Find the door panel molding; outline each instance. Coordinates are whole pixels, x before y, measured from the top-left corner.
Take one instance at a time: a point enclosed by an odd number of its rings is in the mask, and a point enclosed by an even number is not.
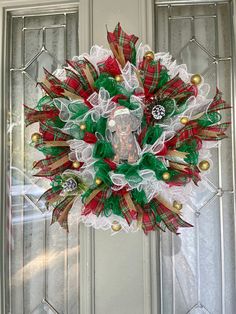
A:
[[[79,4],[79,47],[80,53],[88,51],[93,43],[93,0],[70,1],[66,0],[62,0],[52,1],[48,6],[48,0],[39,0],[36,6],[35,0],[0,0],[0,24],[3,30],[0,35],[0,39],[3,44],[0,50],[2,69],[0,76],[1,81],[0,96],[2,100],[2,104],[6,104],[7,92],[7,81],[5,73],[7,73],[6,64],[8,64],[7,59],[7,16],[8,12],[12,13],[19,12],[24,12],[29,9],[39,12],[46,8],[51,12],[55,12],[57,9],[73,7]],[[95,314],[94,289],[95,281],[94,256],[94,230],[81,225],[80,230],[80,288],[80,307],[81,313],[91,314]],[[143,276],[144,310],[145,314],[155,314],[159,313],[158,307],[159,301],[159,291],[157,282],[157,274],[158,264],[157,260],[159,255],[158,251],[159,235],[157,232],[147,236],[143,235],[142,237],[143,263]],[[0,158],[1,170],[0,182],[1,204],[1,230],[0,247],[2,258],[0,262],[1,282],[1,295],[0,306],[2,314],[6,314],[6,306],[5,302],[6,298],[7,270],[7,249],[6,245],[8,236],[6,228],[7,222],[7,217],[5,209],[7,206],[6,169],[6,150],[1,150]],[[144,0],[136,0],[138,8],[140,22],[139,31],[140,38],[143,42],[149,44],[153,49],[154,45],[154,1]],[[4,106],[0,112],[0,125],[1,129],[0,142],[1,147],[6,147],[6,128],[7,106]]]
[[[79,28],[80,32],[79,37],[79,53],[81,54],[85,52],[89,52],[93,42],[93,0],[80,0],[79,3],[79,9],[80,7],[79,14]]]
[[[232,67],[233,71],[232,76],[232,104],[234,104],[234,107],[232,119],[233,120],[232,127],[232,133],[234,137],[233,145],[232,150],[233,148],[233,156],[236,156],[236,111],[235,107],[236,101],[236,59],[235,61],[236,53],[236,2],[235,0],[230,2],[232,15],[231,22],[231,27],[232,49]],[[236,189],[236,162],[234,158],[233,163],[233,173],[234,171],[233,180],[233,185],[235,191]],[[234,252],[236,252],[236,221],[234,223]],[[234,196],[234,218],[236,219],[236,196]],[[236,282],[236,259],[235,262],[234,260],[235,264],[234,282]]]
[[[91,227],[87,227],[81,223],[80,228],[80,313],[95,314],[95,306],[94,289],[95,281],[94,283],[95,275],[94,277],[95,272],[94,265],[94,253],[95,249],[94,240],[94,231]]]
[[[148,235],[143,234],[143,271],[144,293],[144,313],[151,314],[160,314],[160,306],[161,302],[159,284],[159,278],[160,274],[159,265],[159,247],[160,237],[159,230]],[[148,44],[154,51],[155,47],[155,18],[154,14],[155,10],[155,1],[151,0],[139,0],[139,18],[140,24],[139,35],[141,40],[143,44]]]
[[[80,224],[80,313],[95,314],[95,304],[94,291],[95,279],[94,272],[95,274],[94,263],[94,254],[95,248],[94,231],[93,229],[82,224]],[[79,55],[85,52],[89,52],[93,42],[93,0],[80,0],[79,19]]]
[[[7,222],[6,207],[7,209],[7,200],[6,177],[7,179],[6,170],[6,162],[7,154],[5,149],[1,149],[0,156],[1,175],[0,176],[0,213],[1,217],[0,222],[0,255],[1,253],[0,266],[1,281],[0,288],[1,295],[0,302],[0,307],[1,313],[5,314],[7,292],[6,294],[7,276],[7,257],[8,259],[7,242],[8,240],[6,228]],[[6,28],[5,26],[7,22],[5,13],[5,9],[0,3],[0,24],[3,30],[0,34],[0,39],[1,45],[0,52],[1,64],[0,79],[1,83],[0,88],[0,97],[2,101],[1,103],[2,107],[0,111],[0,143],[1,147],[6,147],[6,128],[7,106],[3,106],[6,102],[6,92],[7,85],[5,80],[6,66],[8,62],[7,54],[6,33]]]
[[[154,42],[155,44],[154,35],[154,14],[155,10],[154,9],[155,5],[153,0],[139,0],[139,18],[140,26],[139,32],[140,38],[143,44],[148,44],[153,50],[154,48]]]

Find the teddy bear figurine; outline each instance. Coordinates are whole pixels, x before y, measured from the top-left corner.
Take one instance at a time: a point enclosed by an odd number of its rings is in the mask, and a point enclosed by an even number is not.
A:
[[[129,109],[123,106],[119,106],[113,110],[108,120],[108,128],[107,128],[110,132],[112,145],[115,152],[114,162],[119,163],[123,161],[128,161],[128,163],[135,163],[139,158],[138,154],[138,150],[139,146],[137,142],[136,137],[134,133],[140,126],[140,121],[137,117],[133,115]]]

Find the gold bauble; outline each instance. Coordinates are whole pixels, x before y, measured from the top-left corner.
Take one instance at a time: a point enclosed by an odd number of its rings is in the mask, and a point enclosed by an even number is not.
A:
[[[114,232],[116,232],[120,231],[122,227],[121,226],[117,221],[113,221],[112,226],[111,227]]]
[[[85,124],[81,124],[80,127],[81,130],[85,130],[86,129],[86,125]]]
[[[198,85],[201,84],[202,80],[202,78],[200,74],[196,74],[192,75],[191,79],[191,83],[194,85]]]
[[[97,179],[95,181],[96,185],[100,185],[102,182],[103,181],[99,178],[95,178]]]
[[[115,78],[116,82],[122,82],[123,80],[123,79],[122,75],[116,75]]]
[[[144,58],[150,60],[150,61],[154,60],[154,56],[155,58],[153,51],[148,51],[144,54]]]
[[[76,169],[80,167],[80,162],[78,161],[74,161],[72,165],[74,169],[75,168]]]
[[[42,135],[38,133],[33,133],[31,137],[32,142],[36,142],[35,143],[39,141],[42,137]]]
[[[179,202],[175,200],[173,203],[173,207],[178,210],[180,211],[182,209],[183,205]]]
[[[170,179],[170,173],[168,172],[164,172],[162,176],[162,178],[166,181]]]
[[[189,121],[188,117],[182,117],[180,120],[181,123],[183,124],[187,124]]]
[[[199,168],[203,171],[207,171],[210,167],[210,163],[206,160],[202,160],[199,164]]]

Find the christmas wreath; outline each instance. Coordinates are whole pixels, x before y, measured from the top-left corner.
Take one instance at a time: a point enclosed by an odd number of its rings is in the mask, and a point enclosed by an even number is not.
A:
[[[113,32],[106,32],[110,50],[94,45],[89,54],[84,54],[67,61],[67,65],[51,74],[45,68],[45,79],[38,83],[44,92],[35,109],[25,106],[25,120],[27,126],[34,122],[39,122],[39,133],[33,133],[31,138],[33,146],[44,154],[45,158],[34,163],[34,169],[38,169],[35,176],[48,178],[51,182],[51,188],[42,195],[40,200],[44,200],[48,209],[52,209],[52,223],[57,222],[68,231],[68,214],[72,208],[77,208],[79,212],[79,220],[89,226],[105,229],[132,231],[142,228],[145,233],[158,229],[167,229],[178,234],[178,228],[192,226],[182,219],[180,212],[184,202],[188,199],[190,190],[199,183],[202,177],[210,169],[209,150],[213,143],[226,137],[225,132],[229,123],[219,123],[222,117],[218,110],[230,108],[222,98],[221,92],[217,90],[214,99],[207,99],[209,88],[199,74],[189,74],[185,65],[177,65],[168,53],[153,53],[147,45],[140,45],[136,51],[136,44],[138,38],[134,35],[125,34],[119,23]]]

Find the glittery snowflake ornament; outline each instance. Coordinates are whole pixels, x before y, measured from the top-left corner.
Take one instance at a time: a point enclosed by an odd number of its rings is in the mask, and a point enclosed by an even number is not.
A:
[[[162,105],[158,105],[158,104],[154,106],[152,110],[152,115],[155,120],[161,120],[165,115],[165,109]]]

